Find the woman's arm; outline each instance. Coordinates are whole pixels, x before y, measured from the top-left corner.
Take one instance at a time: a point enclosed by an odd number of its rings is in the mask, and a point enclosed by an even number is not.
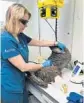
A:
[[[29,43],[29,45],[34,46],[41,46],[44,47],[57,45],[55,44],[59,42],[51,41],[43,40],[39,41],[41,40],[36,40],[32,39]]]
[[[42,64],[26,63],[27,62],[25,62],[21,55],[19,55],[8,59],[9,61],[10,62],[21,71],[23,72],[28,71],[33,71],[40,70],[42,68]]]
[[[23,72],[28,71],[36,71],[42,68],[49,67],[47,66],[52,66],[52,61],[51,60],[47,60],[42,63],[42,64],[28,63],[25,62],[21,55],[17,55],[17,56],[9,58],[8,60],[10,60],[8,61],[12,63],[10,64],[12,64],[16,67],[21,71]]]

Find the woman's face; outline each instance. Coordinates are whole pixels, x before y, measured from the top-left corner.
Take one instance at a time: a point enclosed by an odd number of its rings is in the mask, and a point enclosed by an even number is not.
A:
[[[23,18],[21,19],[20,20],[20,32],[24,32],[22,31],[26,28],[24,27],[27,27],[27,24],[29,21],[28,22],[29,18],[28,14],[25,14]]]

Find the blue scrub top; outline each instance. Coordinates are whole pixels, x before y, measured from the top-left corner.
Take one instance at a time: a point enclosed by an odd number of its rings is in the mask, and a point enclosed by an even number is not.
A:
[[[23,93],[24,86],[25,84],[24,85],[25,81],[25,74],[22,72],[8,61],[8,58],[11,58],[18,55],[21,55],[26,63],[28,63],[28,54],[29,56],[28,44],[32,39],[24,34],[22,33],[18,34],[19,43],[13,36],[13,35],[6,31],[4,31],[3,33],[2,31],[1,38],[1,86],[6,90],[12,92],[19,93]]]

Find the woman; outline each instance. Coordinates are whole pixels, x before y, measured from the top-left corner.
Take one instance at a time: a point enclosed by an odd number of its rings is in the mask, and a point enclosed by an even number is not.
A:
[[[29,63],[28,61],[29,51],[27,46],[29,45],[32,46],[57,46],[62,49],[66,48],[65,47],[62,43],[58,42],[48,41],[43,41],[35,40],[27,36],[23,33],[22,33],[25,28],[26,27],[29,20],[31,16],[31,15],[28,11],[23,5],[19,4],[13,4],[8,8],[6,16],[6,21],[5,30],[2,32],[1,37],[1,95],[2,103],[28,103],[27,101],[25,102],[26,98],[28,98],[25,91],[25,72],[28,71],[33,71],[40,70],[42,68],[49,66],[53,65],[52,64],[50,60],[45,61],[44,63],[40,64]]]

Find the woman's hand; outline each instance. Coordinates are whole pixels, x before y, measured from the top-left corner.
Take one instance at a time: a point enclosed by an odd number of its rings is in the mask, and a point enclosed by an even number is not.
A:
[[[66,47],[63,43],[62,43],[58,42],[57,45],[63,52]]]
[[[52,66],[52,61],[50,60],[46,60],[46,61],[42,63],[42,67],[44,67],[42,68]]]
[[[50,46],[50,48],[51,50],[57,47],[63,52],[64,52],[64,50],[66,47],[63,43],[59,42],[55,42],[53,46]]]

